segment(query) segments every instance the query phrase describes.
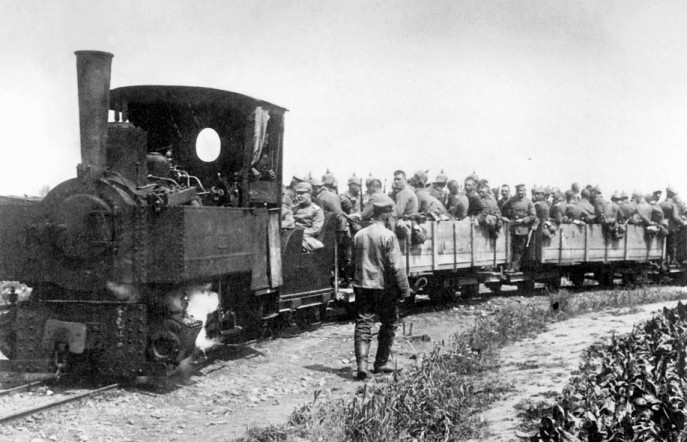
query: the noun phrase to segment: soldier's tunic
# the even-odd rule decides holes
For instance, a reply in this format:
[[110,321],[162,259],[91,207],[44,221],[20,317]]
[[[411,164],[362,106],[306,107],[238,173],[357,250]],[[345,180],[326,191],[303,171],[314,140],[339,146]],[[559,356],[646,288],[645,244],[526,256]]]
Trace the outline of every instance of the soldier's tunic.
[[677,255],[677,239],[678,233],[682,228],[684,224],[681,218],[679,205],[671,198],[666,198],[659,206],[663,212],[664,218],[667,222],[668,234],[666,238],[666,248],[668,256],[668,261],[670,265],[675,262]]
[[619,222],[632,222],[631,220],[633,219],[636,212],[637,211],[636,206],[633,202],[626,201],[618,203],[619,218]]
[[447,194],[445,190],[444,189],[431,186],[428,190],[430,195],[437,199],[444,207],[447,203]]
[[296,227],[300,227],[304,229],[304,236],[316,237],[321,232],[324,224],[324,212],[319,206],[311,202],[305,206],[301,205],[297,206],[293,214]]
[[442,203],[436,198],[432,196],[427,188],[416,188],[415,193],[417,197],[418,203],[418,213],[434,213],[443,214],[448,216],[448,213]]
[[362,199],[360,195],[353,195],[348,191],[340,195],[341,207],[344,212],[348,214],[357,213],[362,213]]
[[[527,239],[530,229],[536,218],[536,211],[534,205],[531,200],[525,197],[520,199],[517,196],[510,199],[504,204],[502,214],[513,222],[511,229],[512,234],[511,243],[513,258],[513,269],[517,271],[520,266],[520,261],[526,250]],[[520,223],[515,224],[516,220]]]
[[543,223],[550,219],[550,211],[551,209],[549,205],[546,201],[547,200],[538,201],[534,203],[536,216],[539,221]]
[[418,200],[416,194],[407,186],[395,192],[395,203],[396,215],[399,219],[405,217],[410,217],[416,215],[418,212]]
[[336,214],[337,224],[337,231],[342,232],[347,231],[348,227],[346,218],[343,216],[344,212],[342,209],[339,197],[334,191],[323,186],[318,193],[317,198],[313,200],[317,205],[321,207],[324,211]]
[[582,198],[578,201],[567,205],[566,210],[566,216],[571,220],[580,220],[588,222],[593,222],[595,219],[594,208],[590,202],[586,198]]
[[381,191],[376,193],[370,194],[368,200],[365,204],[362,211],[361,218],[364,222],[372,219],[374,208],[373,206],[375,202],[381,202],[386,200],[386,195]]
[[604,200],[601,195],[597,195],[594,201],[593,206],[594,210],[595,222],[608,225],[615,224],[617,220],[618,212],[618,208],[612,204]]
[[469,203],[467,214],[467,216],[477,216],[482,209],[482,200],[475,190],[471,193],[466,195],[468,199]]
[[501,212],[495,199],[490,195],[492,194],[487,194],[482,200],[481,209],[477,216],[477,220],[481,223],[483,223],[487,216],[491,215],[501,219]]
[[446,207],[448,213],[456,219],[460,220],[464,219],[467,215],[469,206],[469,201],[466,195],[462,193],[454,194],[448,194],[448,201]]
[[567,201],[560,201],[555,203],[551,206],[550,213],[550,217],[551,221],[559,225],[563,223],[565,219],[567,207]]

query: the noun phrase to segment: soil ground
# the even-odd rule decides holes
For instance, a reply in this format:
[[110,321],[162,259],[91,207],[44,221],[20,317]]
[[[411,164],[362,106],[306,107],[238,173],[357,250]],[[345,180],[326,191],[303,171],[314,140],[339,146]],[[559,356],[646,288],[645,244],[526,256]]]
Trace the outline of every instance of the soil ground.
[[[362,384],[354,380],[355,366],[352,337],[353,323],[326,324],[317,330],[296,333],[248,347],[224,349],[195,374],[180,381],[179,386],[166,394],[136,389],[117,391],[0,426],[0,440],[23,441],[184,441],[194,439],[206,441],[228,441],[242,436],[249,427],[283,423],[297,406],[312,400],[316,391],[323,398],[345,395],[355,391]],[[634,324],[648,319],[651,313],[666,304],[642,306],[635,311],[619,310],[584,315],[550,325],[545,333],[504,348],[501,354],[502,365],[497,375],[502,382],[515,384],[514,391],[484,413],[494,440],[517,440],[516,431],[520,424],[513,406],[525,399],[549,398],[562,389],[569,376],[577,367],[581,351],[597,340],[612,333],[628,332]],[[511,296],[491,298],[487,301],[435,311],[431,308],[404,318],[406,335],[401,330],[394,346],[395,357],[399,367],[406,367],[417,363],[419,357],[443,342],[448,343],[452,336],[474,325],[478,317],[489,314],[506,302],[538,302],[549,304],[546,296],[527,298]],[[0,403],[0,414],[48,399],[56,394],[75,394],[77,390],[55,391],[42,387],[34,391],[5,398]],[[371,382],[384,382],[386,378],[377,378]],[[373,345],[370,360],[377,348]]]

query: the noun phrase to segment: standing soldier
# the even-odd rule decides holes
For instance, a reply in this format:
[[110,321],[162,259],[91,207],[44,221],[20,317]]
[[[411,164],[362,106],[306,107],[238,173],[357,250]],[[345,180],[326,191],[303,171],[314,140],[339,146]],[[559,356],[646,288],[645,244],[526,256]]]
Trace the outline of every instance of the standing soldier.
[[353,275],[352,263],[352,258],[353,250],[352,237],[361,229],[362,199],[360,194],[361,190],[362,179],[353,174],[348,181],[348,190],[340,196],[342,210],[347,215],[348,221],[348,228],[342,242],[342,276],[346,281]]
[[667,224],[668,234],[666,238],[666,247],[668,259],[668,265],[677,264],[677,240],[679,232],[685,224],[683,220],[682,221],[680,206],[675,200],[679,201],[677,194],[672,187],[668,186],[666,189],[666,197],[664,201],[659,204],[659,206],[662,210]]
[[442,205],[446,206],[447,200],[447,196],[446,187],[448,179],[447,175],[442,170],[436,177],[434,182],[429,190],[430,195],[436,198]]
[[354,238],[355,262],[355,274],[353,283],[356,299],[357,315],[354,334],[354,344],[357,366],[357,380],[365,380],[369,375],[367,369],[369,348],[371,339],[371,330],[376,314],[382,323],[378,335],[378,347],[374,364],[374,373],[389,373],[395,371],[389,362],[391,349],[399,321],[399,301],[410,295],[410,289],[398,241],[395,235],[384,226],[394,209],[394,205],[390,198],[385,196],[373,204],[373,223],[356,234]]
[[488,184],[481,184],[478,189],[478,194],[482,200],[481,212],[476,217],[477,223],[486,229],[492,238],[496,238],[500,232],[502,227],[502,217],[496,201],[490,191]]
[[510,198],[510,192],[511,192],[510,188],[508,184],[503,184],[501,187],[500,192],[500,196],[501,196],[497,203],[498,206],[501,211],[503,207],[503,206]]
[[536,213],[534,205],[531,200],[526,197],[526,189],[524,184],[520,184],[516,186],[516,195],[504,204],[503,215],[512,221],[511,227],[512,265],[511,272],[520,270],[520,266],[522,258],[526,251],[526,247],[531,230],[536,218]]
[[477,216],[482,209],[482,204],[481,199],[477,193],[477,189],[476,188],[477,184],[476,175],[471,175],[464,180],[464,190],[469,202],[467,216]]

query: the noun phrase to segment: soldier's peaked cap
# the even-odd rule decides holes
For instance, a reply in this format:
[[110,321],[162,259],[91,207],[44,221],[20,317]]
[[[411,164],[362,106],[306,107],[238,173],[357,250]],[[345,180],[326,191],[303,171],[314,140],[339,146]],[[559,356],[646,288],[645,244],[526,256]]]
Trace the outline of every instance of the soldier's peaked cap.
[[310,183],[306,182],[301,182],[296,185],[295,191],[298,192],[312,192],[312,186]]
[[524,184],[517,184],[515,187],[517,189],[524,188],[527,186]]
[[448,177],[441,169],[441,172],[436,176],[435,181],[435,182],[440,183],[445,183],[448,181]]
[[375,214],[386,213],[391,213],[394,209],[394,204],[392,200],[388,196],[384,195],[378,200],[373,203],[373,210]]
[[328,185],[332,186],[336,184],[336,178],[333,173],[331,173],[328,168],[327,171],[323,176],[322,174],[322,183]]
[[317,177],[312,177],[309,179],[309,183],[313,186],[321,186],[323,185],[322,180]]
[[347,184],[349,185],[353,184],[362,185],[362,178],[358,177],[354,174],[348,179],[348,180]]
[[294,175],[291,179],[297,183],[303,182],[308,180],[305,179]]
[[666,187],[666,193],[670,193],[675,194],[677,193],[672,186],[671,187],[670,185]]
[[426,183],[428,178],[426,172],[422,170],[419,170],[414,173],[413,177],[415,177],[421,181],[422,183]]
[[602,193],[600,186],[597,185],[593,187],[592,190],[593,191],[600,194]]

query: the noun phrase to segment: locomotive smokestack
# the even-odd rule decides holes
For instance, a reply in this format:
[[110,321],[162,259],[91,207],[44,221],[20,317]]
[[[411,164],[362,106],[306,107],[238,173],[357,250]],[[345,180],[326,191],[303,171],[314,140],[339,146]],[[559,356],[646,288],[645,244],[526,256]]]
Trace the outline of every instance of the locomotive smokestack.
[[101,177],[106,167],[106,152],[110,83],[111,61],[114,54],[98,51],[76,51],[80,126],[81,156],[81,163],[77,168],[77,174],[81,177],[94,180]]

